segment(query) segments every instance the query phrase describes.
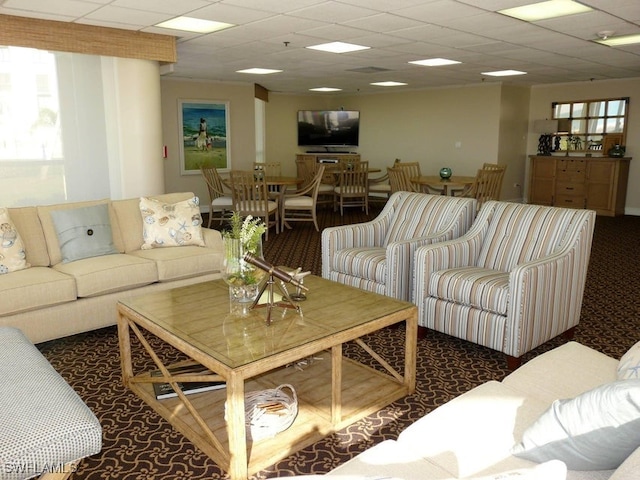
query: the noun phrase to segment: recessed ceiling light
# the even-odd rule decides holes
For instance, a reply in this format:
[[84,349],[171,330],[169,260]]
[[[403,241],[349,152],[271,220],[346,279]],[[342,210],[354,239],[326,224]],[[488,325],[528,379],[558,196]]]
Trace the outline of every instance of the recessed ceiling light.
[[403,86],[407,85],[407,83],[392,81],[384,81],[382,82],[374,82],[370,83],[370,85],[377,86],[391,87],[396,86]]
[[353,44],[346,43],[342,42],[333,42],[311,46],[305,48],[335,53],[345,53],[362,50],[368,49],[372,47],[370,47]]
[[327,87],[319,87],[315,88],[311,88],[308,90],[312,91],[323,92],[328,92],[341,91],[343,90],[339,88]]
[[235,26],[234,24],[207,20],[184,16],[180,16],[154,25],[158,27],[178,30],[199,33],[210,33]]
[[282,72],[282,70],[273,69],[259,68],[248,68],[250,69],[245,69],[236,71],[236,73],[244,73],[262,75]]
[[499,13],[526,21],[532,22],[540,20],[559,17],[592,11],[593,9],[589,7],[571,0],[551,0],[497,11]]
[[625,35],[613,37],[609,37],[595,40],[594,41],[598,43],[610,46],[616,46],[640,43],[640,34],[633,34],[631,35]]
[[483,72],[482,71],[482,75],[494,76],[498,77],[503,76],[525,75],[527,72],[520,71],[514,70],[501,70],[503,71]]
[[440,66],[458,64],[462,62],[441,58],[434,58],[428,59],[413,61],[409,61],[408,63],[413,64],[424,66]]

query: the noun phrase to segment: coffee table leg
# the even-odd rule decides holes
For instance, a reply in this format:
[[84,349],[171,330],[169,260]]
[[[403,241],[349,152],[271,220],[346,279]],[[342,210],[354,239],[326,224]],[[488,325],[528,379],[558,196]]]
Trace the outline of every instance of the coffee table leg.
[[341,407],[342,403],[341,399],[342,395],[342,344],[331,347],[332,357],[332,397],[331,420],[334,425],[340,424],[342,417]]
[[230,464],[228,472],[232,480],[246,480],[248,476],[247,445],[245,427],[244,379],[238,375],[232,374],[227,380],[227,393],[226,416],[227,428],[229,439]]
[[133,372],[131,354],[131,348],[129,332],[129,321],[122,313],[118,313],[118,332],[121,366],[123,384],[125,387],[129,387],[130,380],[133,376]]

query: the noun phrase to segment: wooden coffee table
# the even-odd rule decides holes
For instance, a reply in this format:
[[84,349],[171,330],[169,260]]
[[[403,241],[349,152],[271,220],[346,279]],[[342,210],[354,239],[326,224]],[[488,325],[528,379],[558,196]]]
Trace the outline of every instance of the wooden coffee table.
[[[309,290],[306,301],[300,303],[302,314],[276,309],[272,315],[272,325],[266,326],[264,309],[253,310],[251,317],[239,318],[229,314],[228,286],[221,280],[198,284],[150,294],[118,302],[118,326],[123,380],[126,385],[229,473],[232,480],[244,479],[258,471],[414,391],[416,371],[417,309],[415,305],[351,287],[310,275],[304,279]],[[244,392],[274,388],[282,384],[292,384],[296,390],[299,404],[298,414],[292,426],[270,439],[252,442],[245,433]],[[152,382],[165,382],[171,379],[162,360],[153,348],[153,335],[173,346],[194,361],[205,366],[217,375],[191,377],[190,380],[223,379],[228,383],[225,389],[160,400],[155,399]],[[404,321],[406,332],[403,372],[398,372],[362,340],[362,336]],[[148,371],[134,372],[132,364],[132,347],[138,342],[165,375],[152,377]],[[343,357],[343,343],[354,341],[377,362],[377,369]],[[302,365],[295,362],[312,357],[317,358]]]

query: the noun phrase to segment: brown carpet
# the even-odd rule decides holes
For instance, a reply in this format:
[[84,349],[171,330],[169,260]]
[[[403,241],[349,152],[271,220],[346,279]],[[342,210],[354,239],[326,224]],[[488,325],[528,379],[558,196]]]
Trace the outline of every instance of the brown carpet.
[[[101,453],[83,461],[71,479],[196,479],[227,478],[225,473],[149,407],[121,385],[117,332],[115,326],[42,344],[38,347],[100,419],[103,429],[103,449]],[[500,380],[508,373],[503,356],[494,351],[438,333],[431,334],[418,342],[417,388],[415,393],[303,450],[293,454],[253,478],[262,478],[326,472],[360,452],[385,439],[394,438],[409,424],[443,403],[483,382],[493,379]],[[620,357],[640,336],[640,217],[598,218],[580,325],[574,339],[614,357]],[[299,266],[320,275],[320,236],[310,224],[300,224],[280,235],[272,235],[264,247],[265,258],[273,263]],[[388,329],[367,339],[374,348],[382,350],[393,366],[401,363],[400,347],[403,343],[403,329]],[[361,222],[374,217],[379,211],[374,209],[368,217],[358,211],[351,211],[343,218],[328,210],[320,210],[321,229],[332,225]],[[563,338],[557,338],[528,354],[525,361],[564,342]],[[359,357],[358,350],[347,345],[346,356]],[[163,352],[168,358],[176,354],[166,348]],[[142,361],[140,366],[145,367],[148,361]]]

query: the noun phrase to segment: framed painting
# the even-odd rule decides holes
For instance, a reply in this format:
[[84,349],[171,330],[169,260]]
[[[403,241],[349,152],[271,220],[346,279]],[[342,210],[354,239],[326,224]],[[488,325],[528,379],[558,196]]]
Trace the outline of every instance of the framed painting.
[[200,174],[200,167],[214,167],[224,170],[228,170],[232,167],[229,152],[229,102],[221,101],[189,100],[178,100],[179,129],[180,147],[180,163],[181,175]]

